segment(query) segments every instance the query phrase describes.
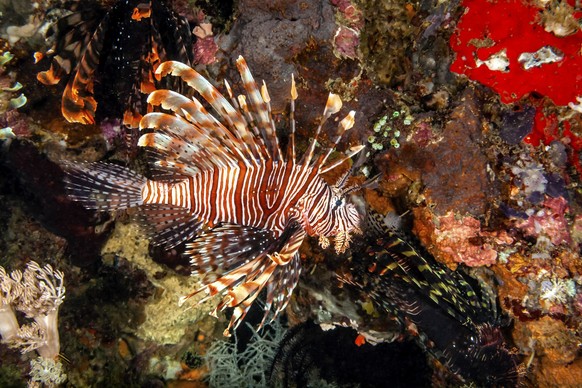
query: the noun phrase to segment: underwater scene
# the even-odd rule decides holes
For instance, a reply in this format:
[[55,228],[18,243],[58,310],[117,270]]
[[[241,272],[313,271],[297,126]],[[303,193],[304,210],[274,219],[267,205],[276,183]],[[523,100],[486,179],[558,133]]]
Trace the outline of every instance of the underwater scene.
[[35,0],[0,0],[0,387],[582,387],[582,3],[578,0]]

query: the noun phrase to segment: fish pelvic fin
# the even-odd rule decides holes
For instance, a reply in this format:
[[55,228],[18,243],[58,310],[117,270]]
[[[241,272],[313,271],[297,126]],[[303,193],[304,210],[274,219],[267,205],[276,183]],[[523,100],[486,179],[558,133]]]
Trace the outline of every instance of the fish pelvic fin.
[[[192,262],[196,274],[212,275],[216,273],[215,269],[226,269],[213,281],[207,282],[199,289],[182,299],[182,301],[203,291],[208,295],[200,301],[200,303],[218,294],[223,297],[213,313],[228,307],[233,309],[231,320],[225,332],[227,336],[243,321],[250,308],[263,289],[267,290],[263,323],[272,311],[276,317],[287,304],[300,273],[299,256],[297,252],[307,233],[297,224],[292,223],[277,237],[267,231],[260,229],[231,225],[227,227],[218,227],[201,235],[202,242],[196,240],[187,246],[192,254]],[[216,243],[211,249],[213,253],[221,258],[227,256],[236,260],[225,260],[229,263],[205,259],[200,254],[208,254],[210,240]],[[206,251],[196,254],[198,246],[206,246]],[[242,250],[251,254],[241,254],[238,246],[240,241],[243,245]],[[245,246],[249,241],[256,241],[256,245]],[[265,239],[258,238],[262,233]]]

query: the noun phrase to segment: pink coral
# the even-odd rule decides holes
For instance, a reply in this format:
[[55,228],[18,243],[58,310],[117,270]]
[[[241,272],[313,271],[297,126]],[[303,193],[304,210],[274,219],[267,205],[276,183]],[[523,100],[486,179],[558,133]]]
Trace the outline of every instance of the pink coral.
[[336,6],[341,16],[337,18],[339,26],[334,36],[333,40],[334,52],[336,56],[345,58],[356,59],[358,56],[358,49],[360,41],[360,32],[364,25],[364,19],[361,11],[352,4],[351,0],[332,0],[331,3]]
[[198,64],[207,65],[214,63],[216,60],[216,55],[218,48],[213,35],[211,23],[202,23],[196,27],[193,32],[197,39],[196,43],[194,45],[194,62]]
[[529,236],[536,237],[543,235],[547,236],[554,245],[571,242],[571,237],[569,232],[565,214],[568,210],[567,201],[562,197],[556,198],[548,198],[543,203],[543,208],[523,221],[519,222],[516,226]]
[[352,4],[351,0],[331,0],[332,5],[336,6],[345,19],[348,25],[354,29],[361,30],[364,24],[364,21],[362,12]]
[[478,220],[468,215],[460,216],[451,211],[443,216],[437,217],[426,208],[414,209],[415,219],[414,231],[430,253],[453,269],[460,263],[473,267],[494,264],[497,258],[497,251],[493,248],[498,245],[511,244],[514,240],[504,232],[487,232],[482,230]]
[[99,124],[108,149],[112,149],[117,141],[122,137],[123,131],[121,125],[121,121],[118,119],[111,120],[105,120]]
[[349,27],[342,26],[338,28],[334,37],[334,46],[335,50],[339,56],[354,59],[357,57],[357,51],[359,44],[359,32]]
[[472,267],[495,264],[497,253],[489,243],[475,243],[474,240],[481,241],[482,235],[480,222],[476,219],[470,216],[464,216],[456,219],[454,212],[450,212],[438,219],[438,228],[435,232],[435,242],[438,246],[442,254],[449,256],[457,263],[462,263]]

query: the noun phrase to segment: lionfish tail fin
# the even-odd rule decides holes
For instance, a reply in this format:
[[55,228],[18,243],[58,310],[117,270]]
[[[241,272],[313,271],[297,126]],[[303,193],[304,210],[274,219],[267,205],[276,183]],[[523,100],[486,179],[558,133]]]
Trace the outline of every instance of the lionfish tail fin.
[[82,203],[86,208],[110,211],[124,209],[141,205],[143,202],[141,189],[146,184],[146,178],[125,167],[113,164],[100,162],[87,164],[75,164],[69,163],[63,166],[67,174],[65,182],[69,197],[74,200]]

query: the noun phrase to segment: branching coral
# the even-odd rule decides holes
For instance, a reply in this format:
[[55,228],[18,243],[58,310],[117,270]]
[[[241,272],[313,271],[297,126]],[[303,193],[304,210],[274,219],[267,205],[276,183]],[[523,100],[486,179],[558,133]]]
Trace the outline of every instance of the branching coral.
[[237,351],[236,336],[234,341],[216,340],[208,350],[205,357],[210,372],[208,384],[212,387],[232,386],[249,387],[259,387],[268,386],[268,372],[279,345],[284,336],[286,331],[278,321],[274,321],[271,325],[267,326],[261,335],[253,331],[253,337],[242,352]]
[[[12,271],[9,275],[4,268],[0,266],[0,334],[4,343],[13,348],[20,348],[21,352],[25,353],[36,350],[40,357],[31,362],[31,382],[41,382],[49,386],[64,382],[66,376],[62,371],[62,366],[58,358],[60,347],[58,328],[58,310],[65,297],[64,276],[62,272],[54,269],[48,264],[43,267],[31,260],[23,272],[18,270]],[[20,325],[14,311],[20,311],[33,322]]]

